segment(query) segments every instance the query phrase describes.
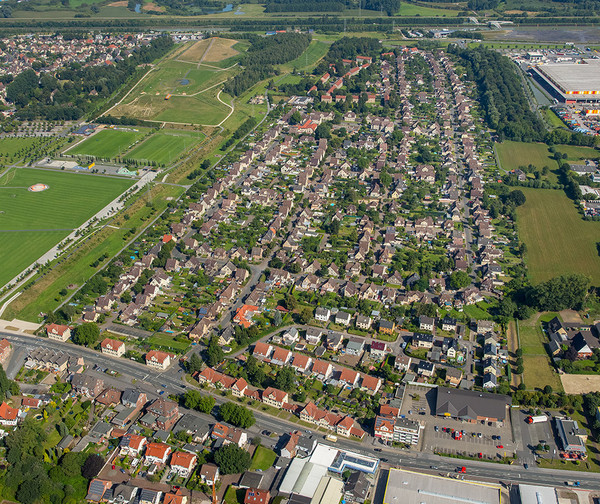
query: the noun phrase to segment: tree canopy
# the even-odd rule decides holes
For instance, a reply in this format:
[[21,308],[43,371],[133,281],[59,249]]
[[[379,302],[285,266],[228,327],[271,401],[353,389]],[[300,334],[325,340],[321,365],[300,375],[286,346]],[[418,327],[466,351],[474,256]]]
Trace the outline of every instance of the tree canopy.
[[237,444],[230,443],[216,450],[214,457],[215,462],[218,466],[221,473],[224,474],[236,474],[241,473],[249,469],[251,462],[251,458],[249,453],[238,446]]
[[228,402],[220,406],[219,410],[219,414],[222,420],[240,428],[247,428],[255,424],[255,419],[252,411],[243,406],[230,402]]
[[75,344],[91,347],[96,344],[100,334],[99,326],[95,323],[84,323],[76,328],[72,339]]

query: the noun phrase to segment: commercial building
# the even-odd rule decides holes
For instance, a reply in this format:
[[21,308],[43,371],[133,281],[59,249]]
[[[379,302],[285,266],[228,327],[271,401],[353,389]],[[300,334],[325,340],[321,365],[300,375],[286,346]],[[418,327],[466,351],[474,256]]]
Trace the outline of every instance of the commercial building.
[[534,485],[519,484],[518,488],[521,504],[558,504],[558,501],[555,489],[553,487],[549,487]]
[[582,456],[586,456],[586,449],[585,442],[587,439],[587,434],[584,430],[580,429],[577,421],[564,419],[556,419],[556,429],[562,445],[562,450],[567,453],[574,454]]
[[473,422],[479,421],[496,422],[501,423],[506,419],[511,402],[511,398],[507,396],[499,394],[493,394],[452,388],[438,387],[437,391],[436,406],[436,415],[450,417]]
[[424,474],[393,468],[389,472],[383,500],[383,504],[463,504],[467,503],[488,504],[501,504],[501,491],[498,485],[475,483]]
[[533,67],[532,70],[536,75],[540,79],[545,83],[547,88],[560,100],[567,103],[573,103],[579,101],[600,101],[600,61],[588,59],[577,63],[553,63],[543,64]]

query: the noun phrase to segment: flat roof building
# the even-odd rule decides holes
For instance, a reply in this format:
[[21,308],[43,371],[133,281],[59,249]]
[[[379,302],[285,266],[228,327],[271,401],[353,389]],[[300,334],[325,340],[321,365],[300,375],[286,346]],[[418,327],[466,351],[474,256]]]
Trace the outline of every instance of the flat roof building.
[[554,487],[549,487],[534,485],[519,484],[518,487],[521,504],[558,504],[558,501]]
[[600,101],[600,60],[583,60],[579,63],[553,63],[543,64],[533,67],[533,71],[553,90],[555,95],[566,102],[573,101]]
[[511,399],[509,396],[504,395],[442,387],[438,387],[437,391],[436,406],[436,415],[456,418],[473,422],[478,420],[498,422],[503,422],[506,418]]
[[467,504],[500,504],[501,489],[498,485],[469,482],[424,474],[393,468],[389,472],[384,496],[382,504]]

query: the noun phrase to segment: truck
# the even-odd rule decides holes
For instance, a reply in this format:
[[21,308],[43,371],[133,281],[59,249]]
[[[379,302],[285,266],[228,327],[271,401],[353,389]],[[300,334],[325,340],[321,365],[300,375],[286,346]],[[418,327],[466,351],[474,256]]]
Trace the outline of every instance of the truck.
[[529,424],[541,423],[546,422],[548,421],[548,417],[545,415],[539,415],[535,416],[528,416],[525,421]]
[[567,481],[565,482],[566,486],[577,487],[581,486],[580,485],[580,481]]
[[325,438],[326,440],[332,442],[337,442],[337,437],[338,436],[329,434],[325,436]]

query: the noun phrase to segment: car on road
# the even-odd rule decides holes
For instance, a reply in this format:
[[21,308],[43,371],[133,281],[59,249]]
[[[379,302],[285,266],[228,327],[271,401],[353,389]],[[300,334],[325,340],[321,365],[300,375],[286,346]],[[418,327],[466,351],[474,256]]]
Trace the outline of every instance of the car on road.
[[439,431],[439,427],[436,425],[435,427],[434,425],[434,429],[437,433]]
[[480,438],[482,438],[482,434],[480,431],[478,434],[477,432],[477,437]]
[[383,450],[380,448],[375,448],[374,451],[376,452],[380,452]]
[[501,449],[505,448],[504,447],[504,446],[500,444],[501,445],[497,445],[496,448]]
[[481,459],[483,458],[483,456],[482,452],[479,452],[478,454],[478,458]]
[[431,467],[430,465],[430,469],[437,470],[440,468],[437,466],[432,465]]
[[528,470],[526,469],[528,469],[528,464],[526,463],[523,464],[524,469]]

